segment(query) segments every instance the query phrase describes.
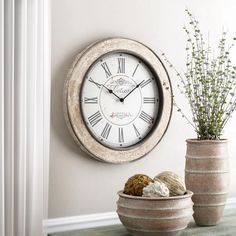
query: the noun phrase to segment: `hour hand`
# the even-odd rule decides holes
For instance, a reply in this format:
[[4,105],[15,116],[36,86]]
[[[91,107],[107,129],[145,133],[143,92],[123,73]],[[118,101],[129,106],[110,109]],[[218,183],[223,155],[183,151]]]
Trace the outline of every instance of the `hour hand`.
[[112,93],[113,91],[105,86],[105,85],[99,83],[95,81],[94,81],[90,76],[89,81],[94,84],[100,89],[102,87],[103,87],[108,90],[109,93]]
[[93,83],[100,89],[101,87],[105,87],[103,88],[107,89],[108,92],[112,94],[118,98],[120,102],[123,102],[123,98],[121,98],[116,94],[112,91],[114,90],[107,88],[105,85],[95,82],[90,76],[89,81]]
[[121,103],[122,102],[124,101],[123,98],[121,98],[116,94],[112,91],[114,90],[107,88],[104,84],[103,87],[107,89],[109,93],[110,93],[117,97]]

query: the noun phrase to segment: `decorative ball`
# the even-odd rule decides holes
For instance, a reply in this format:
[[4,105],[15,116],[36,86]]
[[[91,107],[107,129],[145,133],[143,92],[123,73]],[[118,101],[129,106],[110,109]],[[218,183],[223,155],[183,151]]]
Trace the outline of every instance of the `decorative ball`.
[[186,190],[186,187],[184,182],[180,176],[173,172],[169,171],[165,171],[157,175],[154,179],[154,181],[156,181],[158,180],[162,182],[168,187],[170,194],[170,196],[174,196],[181,195],[185,194]]
[[147,186],[150,182],[154,182],[153,181],[149,176],[142,174],[137,174],[129,178],[125,185],[124,189],[124,193],[129,195],[138,196],[142,196],[143,192],[143,188]]
[[150,182],[147,186],[143,188],[143,195],[141,196],[146,197],[154,197],[152,198],[159,197],[169,197],[169,190],[165,184],[160,181],[153,181],[155,182]]

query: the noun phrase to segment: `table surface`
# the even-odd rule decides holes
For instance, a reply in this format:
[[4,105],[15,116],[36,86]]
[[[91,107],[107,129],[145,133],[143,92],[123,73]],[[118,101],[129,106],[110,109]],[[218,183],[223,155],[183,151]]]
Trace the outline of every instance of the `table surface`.
[[[236,209],[232,209],[230,210],[226,210],[224,216],[221,221],[217,226],[205,227],[198,227],[193,221],[189,224],[188,228],[185,229],[181,235],[182,236],[216,236],[236,236]],[[61,233],[56,233],[49,235],[52,236],[130,236],[122,225],[112,225],[114,226],[110,226],[95,228],[80,230]]]

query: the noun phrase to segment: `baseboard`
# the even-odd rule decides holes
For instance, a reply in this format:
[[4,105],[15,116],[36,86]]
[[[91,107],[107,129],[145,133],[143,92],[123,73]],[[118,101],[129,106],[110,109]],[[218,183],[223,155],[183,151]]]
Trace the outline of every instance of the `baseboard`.
[[[84,215],[69,217],[50,219],[44,221],[44,228],[46,233],[53,233],[69,231],[83,229],[97,227],[119,224],[120,224],[120,221],[116,213],[117,212],[106,212],[108,213],[103,213]],[[229,198],[226,205],[226,209],[229,209],[236,208],[236,198]]]
[[236,197],[231,197],[233,198],[228,198],[227,201],[225,208],[226,209],[231,209],[236,208]]
[[105,213],[101,213],[95,214],[83,215],[68,217],[52,219],[49,219],[44,221],[44,229],[47,234],[52,233],[68,231],[75,230],[90,228],[103,226],[107,225],[111,225],[120,224],[120,222],[116,212],[109,212]]

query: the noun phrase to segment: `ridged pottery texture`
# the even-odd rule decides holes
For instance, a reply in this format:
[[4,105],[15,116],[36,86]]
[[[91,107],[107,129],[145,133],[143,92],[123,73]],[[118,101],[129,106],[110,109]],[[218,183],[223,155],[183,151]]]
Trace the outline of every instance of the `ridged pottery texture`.
[[227,140],[187,140],[187,152],[186,156],[185,179],[187,189],[191,190],[194,194],[193,198],[194,206],[194,213],[193,217],[197,225],[203,226],[207,226],[214,225],[218,224],[223,214],[224,209],[227,197],[228,190],[229,184],[229,172],[228,157]]
[[117,194],[119,194],[119,199],[117,203],[117,212],[121,221],[131,235],[138,236],[176,236],[180,235],[182,230],[187,227],[188,224],[191,219],[193,212],[192,208],[193,204],[191,198],[193,193],[189,191],[186,194],[181,196],[152,198],[144,197],[132,196],[125,194],[121,191]]

